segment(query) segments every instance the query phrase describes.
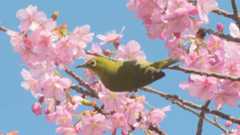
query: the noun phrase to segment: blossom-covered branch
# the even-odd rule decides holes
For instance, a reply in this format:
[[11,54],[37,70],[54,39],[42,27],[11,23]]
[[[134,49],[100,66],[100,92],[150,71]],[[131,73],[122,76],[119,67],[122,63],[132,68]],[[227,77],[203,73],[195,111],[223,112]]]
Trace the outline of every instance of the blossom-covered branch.
[[[203,108],[199,105],[192,103],[192,102],[181,99],[179,96],[175,95],[168,94],[160,91],[156,89],[149,87],[143,87],[142,89],[147,92],[148,92],[159,95],[160,96],[166,99],[167,100],[171,101],[172,103],[176,104],[181,107],[182,106],[187,106],[194,109],[199,110],[201,111],[202,109]],[[234,117],[230,115],[224,113],[217,110],[211,110],[207,108],[205,108],[205,113],[211,114],[222,118],[233,122],[234,123],[240,124],[240,119]]]
[[[166,112],[170,111],[170,107],[154,108],[149,109],[145,107],[146,100],[144,96],[133,95],[127,92],[117,93],[112,91],[117,87],[107,87],[114,81],[118,84],[122,79],[116,78],[110,79],[104,75],[108,73],[112,75],[115,65],[101,64],[109,67],[109,72],[105,71],[106,67],[97,67],[97,62],[91,59],[100,55],[106,57],[105,60],[112,61],[119,61],[120,65],[122,61],[126,62],[131,61],[145,61],[146,57],[141,49],[140,45],[137,41],[131,40],[125,44],[121,42],[122,32],[118,33],[114,31],[106,34],[100,34],[96,36],[97,41],[93,40],[94,36],[89,25],[85,25],[75,28],[72,32],[68,30],[67,25],[63,24],[58,25],[56,21],[60,13],[56,12],[49,18],[35,6],[30,5],[26,9],[22,9],[17,12],[17,18],[20,20],[19,31],[12,31],[0,26],[0,31],[5,32],[10,38],[11,43],[16,52],[20,54],[27,68],[21,71],[24,80],[21,85],[26,89],[30,91],[37,100],[32,107],[33,112],[37,115],[44,114],[48,120],[57,124],[57,133],[65,135],[69,134],[74,135],[82,134],[87,135],[101,135],[107,132],[116,133],[117,129],[121,129],[122,134],[125,135],[137,129],[142,129],[147,132],[150,130],[159,135],[165,134],[159,129],[159,125],[166,116]],[[129,0],[128,4],[128,8],[135,13],[143,22],[150,38],[159,39],[164,40],[169,51],[169,57],[180,60],[183,67],[177,66],[168,67],[167,69],[191,73],[187,82],[179,84],[181,88],[187,90],[191,96],[197,97],[205,101],[212,101],[216,104],[216,108],[221,108],[225,104],[235,107],[240,99],[239,89],[240,85],[238,76],[240,75],[239,54],[240,49],[239,44],[240,40],[239,19],[236,4],[234,0],[232,0],[233,14],[220,9],[216,0],[198,0],[191,3],[187,0],[170,0],[166,1],[144,0]],[[240,119],[235,118],[218,110],[208,108],[209,102],[202,106],[183,99],[178,96],[165,93],[149,87],[143,87],[144,91],[158,95],[187,111],[191,112],[199,118],[197,135],[201,134],[204,120],[227,133],[218,123],[211,120],[206,117],[208,114],[240,124]],[[199,29],[210,22],[208,15],[211,11],[212,12],[235,20],[236,24],[231,23],[229,27],[230,35],[223,34],[224,28],[224,24],[218,24],[216,28],[217,32],[210,29],[204,29],[208,36],[199,36]],[[86,70],[84,69],[84,79],[68,68],[71,65],[78,59],[86,61],[85,65],[92,65]],[[63,76],[61,70],[76,80],[78,84],[74,85],[72,80]],[[92,109],[87,109],[79,112],[80,105],[89,105]],[[133,73],[133,82],[142,82]],[[103,46],[110,43],[113,47]],[[157,71],[151,69],[146,72]],[[123,75],[123,79],[128,78]],[[126,87],[121,87],[120,91]],[[151,76],[148,80],[154,78]]]
[[225,34],[221,32],[215,32],[214,30],[210,29],[202,28],[206,33],[211,34],[212,34],[219,37],[224,39],[228,41],[238,42],[239,43],[240,42],[240,38],[238,38],[234,37],[229,34]]
[[215,77],[221,79],[225,79],[233,81],[240,81],[240,77],[235,77],[221,74],[217,73],[202,71],[195,69],[191,69],[183,67],[177,66],[170,66],[172,67],[168,67],[166,68],[172,70],[181,71],[187,73],[196,74],[206,76]]
[[[77,81],[78,81],[79,85],[83,86],[90,92],[87,92],[87,94],[92,96],[93,97],[98,98],[98,93],[94,90],[92,89],[90,85],[89,85],[83,80],[75,73],[68,68],[65,68],[65,72],[72,77]],[[78,91],[82,91],[81,90],[79,87],[75,86],[72,87],[72,88]],[[84,93],[86,93],[85,91]]]

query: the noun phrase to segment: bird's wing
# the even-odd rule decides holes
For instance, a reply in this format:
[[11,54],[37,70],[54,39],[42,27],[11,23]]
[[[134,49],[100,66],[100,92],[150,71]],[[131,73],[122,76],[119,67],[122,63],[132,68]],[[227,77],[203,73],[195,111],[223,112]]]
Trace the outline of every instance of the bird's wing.
[[163,69],[171,65],[176,63],[177,62],[179,61],[174,59],[169,58],[167,59],[161,60],[153,63],[149,66],[156,68],[157,69]]

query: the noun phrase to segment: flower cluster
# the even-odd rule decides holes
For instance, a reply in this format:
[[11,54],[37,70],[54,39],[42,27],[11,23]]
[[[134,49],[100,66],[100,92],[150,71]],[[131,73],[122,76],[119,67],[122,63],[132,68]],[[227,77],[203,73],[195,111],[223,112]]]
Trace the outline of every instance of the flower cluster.
[[[129,0],[128,7],[135,12],[140,19],[142,19],[146,27],[150,37],[155,38],[160,38],[166,40],[166,45],[169,50],[170,57],[181,60],[182,64],[189,69],[196,69],[201,72],[210,72],[222,74],[228,76],[240,76],[239,54],[240,48],[238,43],[227,41],[213,35],[203,36],[204,31],[200,30],[201,25],[209,22],[208,15],[209,12],[217,8],[218,5],[216,0],[196,0],[196,6],[186,0],[173,0],[169,1],[159,0]],[[189,91],[190,95],[193,96],[198,97],[204,100],[211,100],[215,101],[217,108],[221,108],[225,104],[232,106],[236,106],[240,98],[240,94],[239,89],[240,83],[238,82],[225,79],[219,79],[215,77],[208,77],[201,75],[192,74],[189,78],[188,82],[180,84],[181,88]],[[231,36],[236,37],[240,37],[240,33],[238,27],[232,22],[229,27]],[[217,31],[223,32],[224,26],[221,24],[217,24]]]
[[170,1],[162,0],[130,0],[128,4],[129,9],[135,12],[136,12],[137,16],[144,22],[146,29],[147,27],[148,34],[150,38],[154,38],[167,39],[180,34],[184,33],[188,33],[194,31],[202,24],[208,22],[208,19],[207,14],[218,6],[216,0],[197,0],[197,6],[195,6],[187,0],[168,0]]
[[[124,45],[121,44],[122,33],[113,32],[102,35],[97,35],[98,41],[94,43],[92,42],[94,34],[90,30],[90,25],[85,25],[80,27],[76,27],[72,32],[69,31],[66,24],[56,25],[57,13],[50,18],[43,12],[38,10],[36,6],[29,5],[26,9],[22,9],[17,12],[17,17],[20,21],[19,32],[8,30],[7,31],[14,49],[20,55],[27,66],[27,69],[23,69],[21,73],[23,78],[22,87],[30,91],[37,100],[32,106],[32,110],[37,116],[43,114],[49,122],[54,122],[59,127],[55,130],[58,134],[69,135],[75,135],[79,134],[90,135],[101,135],[107,132],[116,133],[117,129],[121,129],[122,133],[126,135],[138,128],[148,130],[152,127],[158,127],[159,123],[165,118],[165,113],[171,109],[167,107],[160,109],[153,109],[149,110],[145,108],[145,98],[142,96],[132,95],[128,93],[114,93],[105,88],[101,82],[97,80],[94,74],[87,70],[85,73],[86,78],[85,83],[99,94],[99,98],[93,100],[83,93],[76,93],[72,92],[73,81],[63,76],[61,73],[76,60],[81,59],[87,59],[92,56],[88,53],[100,54],[120,60],[146,59],[139,43],[133,40]],[[107,49],[104,45],[109,43],[114,44],[114,50]],[[88,106],[94,109],[82,109],[83,106]],[[87,49],[90,42],[92,45],[91,49]]]

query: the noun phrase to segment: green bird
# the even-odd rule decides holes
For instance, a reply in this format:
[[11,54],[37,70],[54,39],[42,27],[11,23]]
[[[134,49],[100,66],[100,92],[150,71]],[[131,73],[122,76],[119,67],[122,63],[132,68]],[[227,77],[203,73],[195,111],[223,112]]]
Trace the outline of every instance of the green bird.
[[133,91],[137,91],[137,89],[149,84],[165,76],[165,73],[160,70],[163,69],[177,62],[176,60],[171,59],[167,59],[159,61],[152,63],[145,60],[139,60],[123,61],[115,60],[105,56],[98,55],[94,55],[93,57],[84,64],[77,66],[77,68],[85,68],[89,69],[95,73],[97,75],[104,85],[104,86],[112,91],[117,92],[122,92],[126,91],[130,92]]

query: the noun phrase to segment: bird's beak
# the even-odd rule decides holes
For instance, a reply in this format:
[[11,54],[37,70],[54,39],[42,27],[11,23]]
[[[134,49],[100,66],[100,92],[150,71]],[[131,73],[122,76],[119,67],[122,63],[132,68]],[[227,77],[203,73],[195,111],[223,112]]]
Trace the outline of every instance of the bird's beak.
[[87,66],[86,62],[85,64],[82,64],[75,67],[77,68],[86,68]]

